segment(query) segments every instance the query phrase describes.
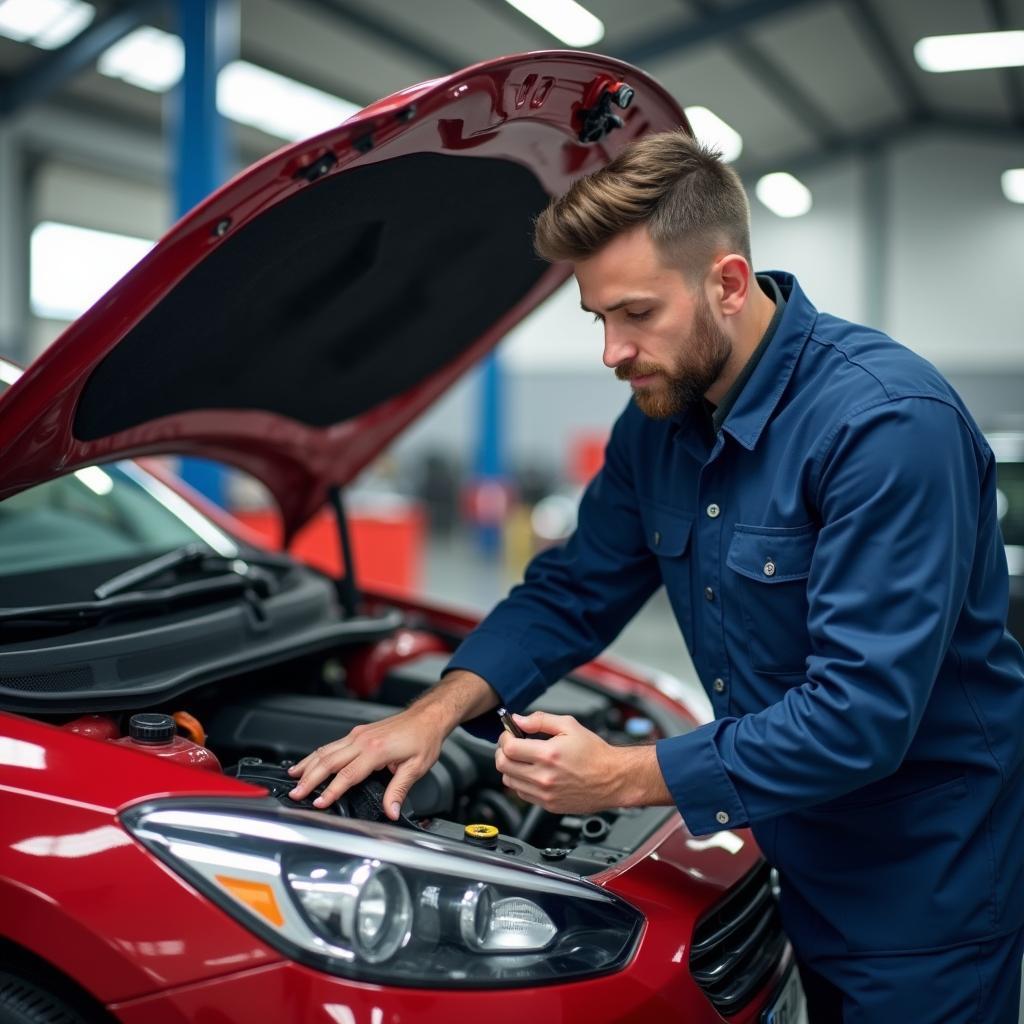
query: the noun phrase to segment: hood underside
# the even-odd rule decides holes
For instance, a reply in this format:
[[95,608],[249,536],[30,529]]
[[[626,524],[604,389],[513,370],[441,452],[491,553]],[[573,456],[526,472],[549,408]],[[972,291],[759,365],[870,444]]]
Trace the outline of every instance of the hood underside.
[[[532,220],[578,176],[600,167],[635,136],[686,124],[677,103],[641,72],[608,58],[570,52],[531,54],[486,63],[383,99],[332,131],[282,150],[243,172],[182,219],[135,268],[65,332],[0,399],[0,498],[96,461],[159,453],[203,456],[236,465],[265,482],[279,504],[290,536],[323,504],[330,487],[345,484],[400,431],[567,276],[567,268],[545,265],[532,252]],[[581,127],[608,91],[624,80],[635,93],[621,125],[594,141],[580,142]]]

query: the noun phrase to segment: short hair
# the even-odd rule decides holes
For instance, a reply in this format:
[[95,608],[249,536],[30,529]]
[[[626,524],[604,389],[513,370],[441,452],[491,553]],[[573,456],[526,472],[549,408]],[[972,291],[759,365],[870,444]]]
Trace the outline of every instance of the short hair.
[[720,159],[722,154],[695,141],[683,128],[647,136],[629,144],[609,164],[575,181],[564,195],[552,199],[535,223],[534,243],[537,254],[550,262],[583,260],[590,257],[618,234],[645,223],[653,241],[668,264],[677,266],[692,280],[702,276],[714,254],[723,249],[742,255],[750,263],[749,203],[738,174]]

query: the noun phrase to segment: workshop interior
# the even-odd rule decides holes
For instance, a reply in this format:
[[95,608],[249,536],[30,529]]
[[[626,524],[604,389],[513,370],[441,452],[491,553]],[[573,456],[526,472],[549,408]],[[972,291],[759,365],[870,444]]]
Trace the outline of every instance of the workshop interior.
[[[681,128],[722,155],[749,194],[753,268],[792,272],[819,310],[882,330],[934,365],[958,392],[993,453],[1009,634],[1024,639],[1024,0],[136,0],[0,0],[0,809],[0,1021],[75,1024],[278,1021],[374,1024],[465,1019],[793,1024],[808,1020],[795,957],[778,906],[779,877],[746,827],[694,837],[673,805],[560,814],[524,800],[503,784],[494,749],[514,721],[487,711],[455,727],[392,821],[382,803],[392,772],[381,768],[321,808],[326,781],[296,803],[289,769],[320,748],[369,728],[431,693],[460,645],[540,553],[572,542],[579,506],[631,391],[602,360],[603,323],[582,309],[572,269],[535,254],[532,226],[550,201],[640,137]],[[605,650],[567,672],[525,708],[573,717],[614,746],[645,746],[701,728],[715,713],[662,587]]]

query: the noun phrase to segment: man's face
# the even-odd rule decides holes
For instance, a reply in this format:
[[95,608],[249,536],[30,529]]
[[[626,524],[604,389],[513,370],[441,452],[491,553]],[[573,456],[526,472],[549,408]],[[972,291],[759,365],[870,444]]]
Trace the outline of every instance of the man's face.
[[629,380],[637,406],[647,415],[658,420],[673,416],[703,396],[721,375],[733,350],[730,339],[716,321],[702,286],[693,286],[680,270],[665,265],[643,225],[617,236],[593,256],[574,265],[581,296],[581,305],[603,322],[605,338],[603,361],[622,380]]

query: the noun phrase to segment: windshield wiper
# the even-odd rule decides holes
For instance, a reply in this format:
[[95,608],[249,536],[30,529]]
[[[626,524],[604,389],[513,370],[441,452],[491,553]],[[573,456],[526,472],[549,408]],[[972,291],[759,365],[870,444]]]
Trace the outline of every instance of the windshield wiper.
[[193,568],[202,571],[218,571],[225,575],[232,574],[247,580],[262,580],[269,584],[274,578],[253,569],[258,566],[289,568],[293,563],[288,557],[262,553],[256,557],[226,556],[211,552],[198,544],[188,544],[139,564],[99,584],[94,590],[95,597],[101,601],[133,589],[150,580],[173,570]]
[[169,587],[151,590],[126,592],[94,601],[19,607],[0,608],[0,623],[19,621],[83,621],[101,619],[118,612],[139,610],[159,606],[165,606],[187,600],[216,598],[230,594],[243,594],[255,603],[272,592],[268,574],[249,576],[232,572],[176,584]]

